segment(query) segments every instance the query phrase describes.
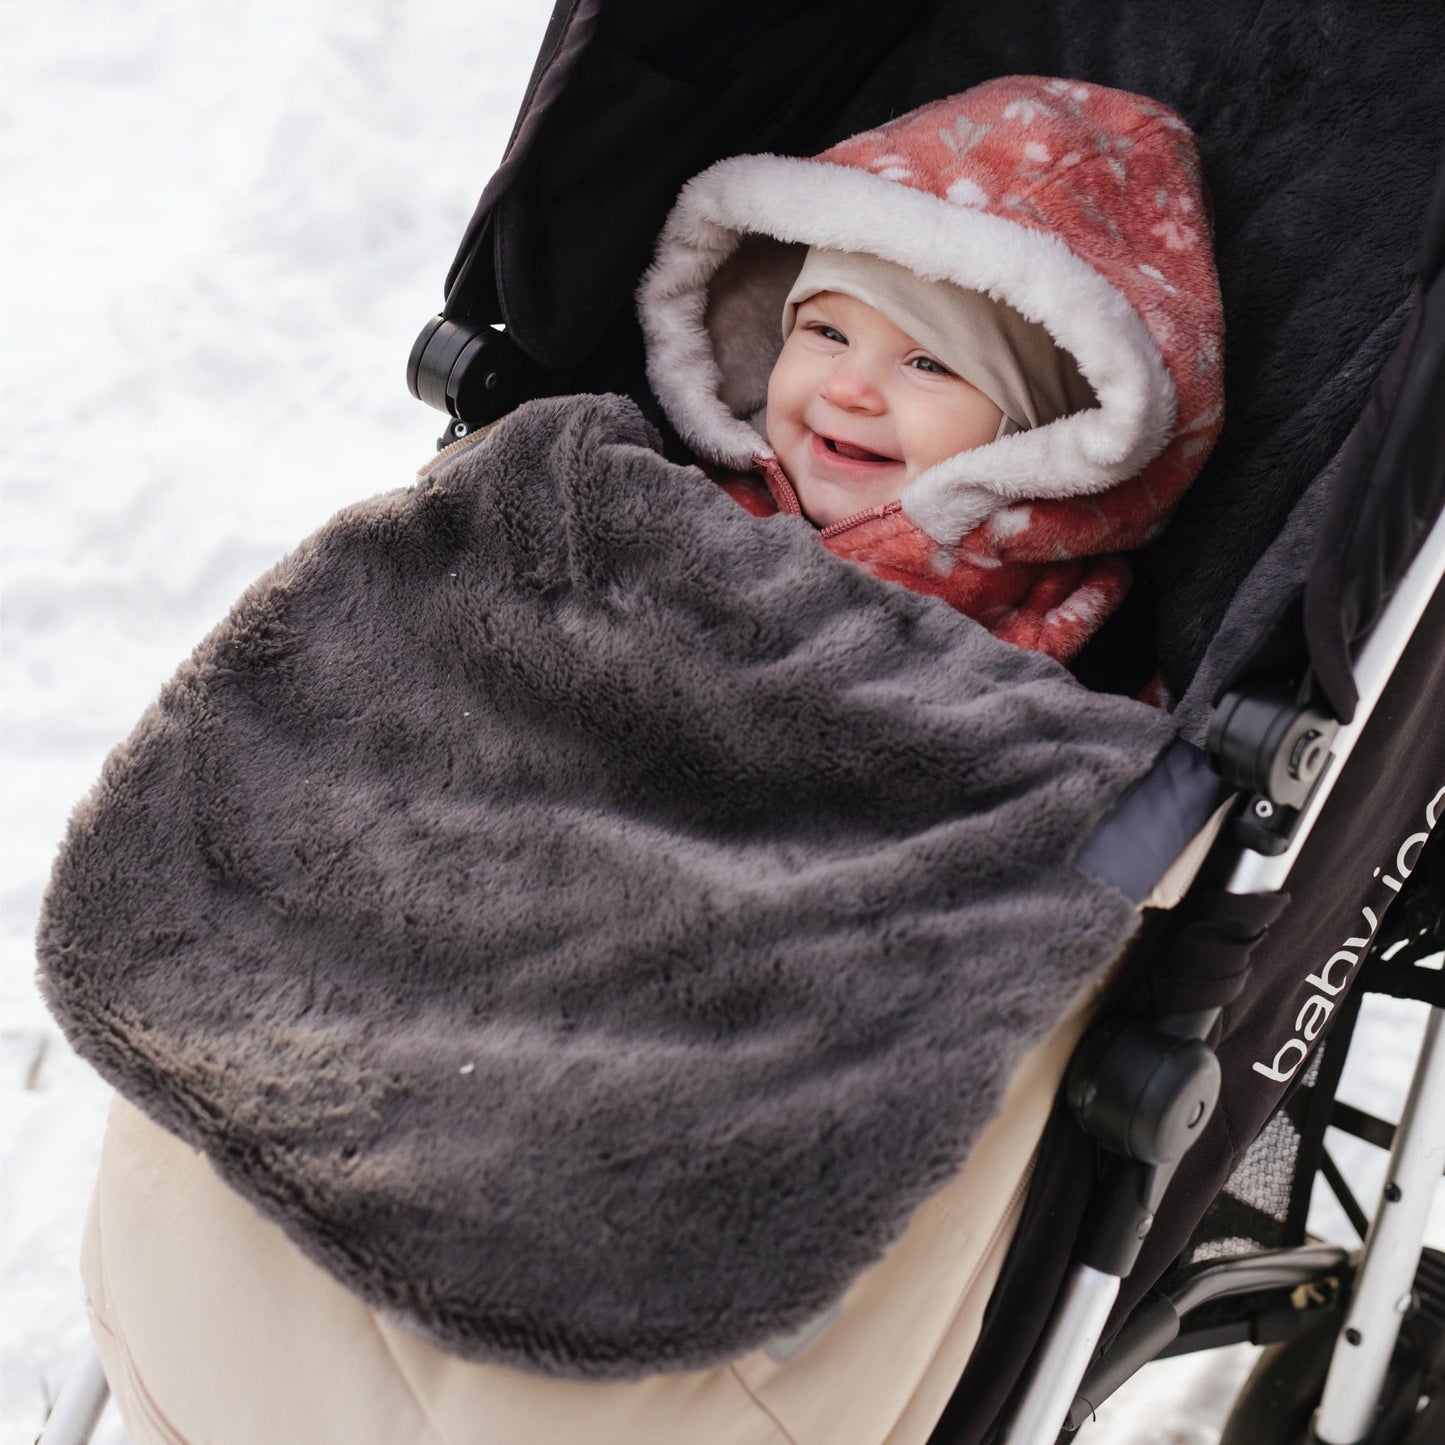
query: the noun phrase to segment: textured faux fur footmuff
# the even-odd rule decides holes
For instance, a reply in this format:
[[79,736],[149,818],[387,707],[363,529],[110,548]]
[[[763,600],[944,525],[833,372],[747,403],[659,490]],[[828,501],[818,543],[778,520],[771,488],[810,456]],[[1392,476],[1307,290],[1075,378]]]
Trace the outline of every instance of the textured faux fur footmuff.
[[695,470],[667,463],[633,403],[611,396],[534,401],[408,487],[345,510],[250,590],[165,689],[74,817],[43,913],[42,986],[78,1051],[154,1119],[205,1153],[225,1180],[362,1299],[462,1356],[577,1377],[614,1378],[709,1365],[802,1325],[833,1304],[970,1156],[1016,1065],[1112,961],[1137,925],[1133,902],[1074,868],[1078,847],[1171,738],[1169,718],[1132,700],[1088,693],[1054,660],[1009,646],[939,602],[882,582],[826,552],[803,520],[752,518]]

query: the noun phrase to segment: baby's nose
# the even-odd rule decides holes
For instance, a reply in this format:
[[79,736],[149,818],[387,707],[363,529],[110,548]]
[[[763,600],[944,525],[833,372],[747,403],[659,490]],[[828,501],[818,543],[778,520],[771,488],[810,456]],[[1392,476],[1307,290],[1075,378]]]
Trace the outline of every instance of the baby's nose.
[[830,370],[822,388],[822,395],[835,405],[849,409],[879,409],[883,403],[882,392],[872,367],[863,359],[850,355],[838,358]]

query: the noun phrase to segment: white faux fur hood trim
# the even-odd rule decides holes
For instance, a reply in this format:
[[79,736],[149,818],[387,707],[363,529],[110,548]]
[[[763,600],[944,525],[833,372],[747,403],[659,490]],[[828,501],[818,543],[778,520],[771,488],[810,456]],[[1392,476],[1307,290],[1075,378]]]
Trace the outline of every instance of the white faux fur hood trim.
[[750,155],[720,161],[685,185],[660,237],[657,256],[637,290],[651,386],[683,440],[708,462],[745,469],[755,456],[771,454],[749,422],[732,414],[718,395],[722,379],[705,322],[710,283],[746,234],[757,233],[787,243],[867,252],[907,267],[928,280],[945,280],[985,292],[1045,327],[1061,347],[1072,353],[1099,406],[951,457],[917,477],[901,495],[903,511],[936,541],[951,546],[998,508],[1020,500],[1092,495],[1134,475],[1165,448],[1174,426],[1176,387],[1144,322],[1124,294],[1055,237],[851,166],[772,155]]

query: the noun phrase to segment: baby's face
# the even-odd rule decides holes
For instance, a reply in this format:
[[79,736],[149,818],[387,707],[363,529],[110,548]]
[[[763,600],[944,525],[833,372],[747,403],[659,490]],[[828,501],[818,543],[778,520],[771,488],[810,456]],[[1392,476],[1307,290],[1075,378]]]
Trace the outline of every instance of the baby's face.
[[998,406],[976,388],[952,372],[871,305],[841,293],[824,292],[804,302],[769,379],[766,419],[767,437],[808,518],[821,528],[896,498],[911,480],[948,456],[994,441],[1002,415]]

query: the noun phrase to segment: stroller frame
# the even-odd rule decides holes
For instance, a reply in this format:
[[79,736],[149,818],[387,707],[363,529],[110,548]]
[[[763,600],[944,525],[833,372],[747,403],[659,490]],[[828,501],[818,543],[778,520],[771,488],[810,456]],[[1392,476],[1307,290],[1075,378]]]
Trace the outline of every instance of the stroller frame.
[[[1365,1438],[1385,1379],[1421,1255],[1432,1189],[1445,1161],[1445,1010],[1434,1008],[1431,1015],[1391,1154],[1388,1174],[1355,1278],[1351,1305],[1334,1353],[1314,1434],[1328,1445],[1352,1445]],[[1081,1260],[1072,1267],[1028,1373],[1023,1391],[1005,1438],[1006,1445],[1037,1445],[1080,1423],[1103,1397],[1097,1387],[1113,1376],[1105,1395],[1134,1372],[1113,1368],[1086,1378],[1113,1306],[1179,1158],[1207,1119],[1218,1092],[1218,1069],[1202,1063],[1170,1089],[1146,1100],[1163,1128],[1183,1111],[1187,1126],[1165,1147],[1163,1159],[1131,1158],[1133,1166],[1096,1205],[1095,1225],[1082,1237],[1080,1255],[1104,1254],[1099,1265]],[[1225,888],[1238,895],[1280,892],[1423,613],[1445,576],[1445,519],[1438,519],[1354,664],[1360,699],[1353,720],[1340,726],[1282,851],[1271,856],[1243,843]],[[1339,1270],[1339,1253],[1307,1246],[1279,1257],[1252,1256],[1212,1268],[1210,1286],[1194,1292],[1192,1306],[1230,1292],[1237,1275],[1247,1288],[1306,1283]],[[1137,1093],[1132,1098],[1089,1099],[1081,1121],[1091,1133],[1090,1117],[1128,1117],[1134,1127],[1149,1079],[1134,1075],[1109,1081]],[[1218,1010],[1202,1015],[1158,1022],[1162,1035],[1201,1041],[1215,1023]],[[1267,821],[1289,802],[1264,790],[1243,802],[1242,812]],[[1170,1339],[1131,1341],[1157,1347],[1134,1362],[1141,1366]],[[1071,1103],[1079,1100],[1088,1087],[1076,1076],[1070,1080]]]

